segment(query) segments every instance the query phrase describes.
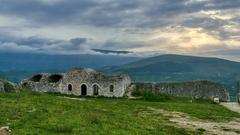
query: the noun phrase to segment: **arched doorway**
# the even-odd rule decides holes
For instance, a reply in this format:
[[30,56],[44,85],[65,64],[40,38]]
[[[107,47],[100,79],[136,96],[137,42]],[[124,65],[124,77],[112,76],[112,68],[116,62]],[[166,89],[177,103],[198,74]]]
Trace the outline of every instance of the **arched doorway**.
[[99,96],[99,86],[96,84],[94,84],[93,87],[93,95],[97,96],[98,94]]
[[72,91],[72,85],[70,84],[68,84],[68,91]]
[[82,84],[81,87],[81,94],[82,96],[86,96],[87,94],[87,86],[84,84]]

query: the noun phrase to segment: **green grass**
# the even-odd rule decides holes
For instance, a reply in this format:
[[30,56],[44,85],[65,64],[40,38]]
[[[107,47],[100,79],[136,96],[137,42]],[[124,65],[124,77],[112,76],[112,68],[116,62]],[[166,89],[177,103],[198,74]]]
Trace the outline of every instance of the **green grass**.
[[167,98],[163,101],[132,100],[121,98],[123,99],[103,98],[88,98],[82,101],[63,98],[63,97],[56,94],[52,94],[28,92],[19,92],[17,93],[0,93],[0,126],[9,126],[15,135],[34,134],[49,134],[53,135],[66,134],[79,134],[90,135],[94,134],[101,135],[111,134],[122,135],[131,134],[135,135],[139,134],[144,135],[154,134],[165,135],[172,134],[176,135],[189,134],[197,134],[200,132],[187,129],[177,128],[174,123],[169,122],[168,118],[160,114],[149,113],[149,107],[157,109],[163,109],[171,111],[177,111],[184,112],[192,116],[203,120],[218,121],[226,121],[236,117],[240,117],[239,114],[230,111],[219,105],[210,103],[206,101],[195,101],[191,103],[185,98],[180,98],[178,99],[170,97]]

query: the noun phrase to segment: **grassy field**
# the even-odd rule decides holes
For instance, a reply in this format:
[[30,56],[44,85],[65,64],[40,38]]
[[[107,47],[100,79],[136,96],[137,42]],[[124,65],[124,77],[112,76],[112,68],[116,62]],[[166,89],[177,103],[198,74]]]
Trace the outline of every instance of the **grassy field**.
[[187,129],[178,128],[175,124],[170,122],[168,117],[161,115],[152,114],[146,112],[152,111],[148,108],[161,109],[169,111],[174,111],[183,112],[193,117],[208,121],[227,121],[240,116],[239,114],[230,111],[219,105],[206,101],[196,101],[190,102],[190,100],[186,98],[175,98],[167,96],[163,96],[159,95],[152,97],[154,95],[143,95],[144,98],[139,100],[105,98],[79,98],[79,100],[66,98],[56,94],[52,94],[28,92],[20,92],[16,93],[0,93],[0,126],[9,126],[14,135],[33,134],[53,135],[66,134],[79,134],[90,135],[94,134],[101,135],[112,134],[121,135],[132,134],[134,135],[139,134],[143,135],[156,134],[163,135],[172,134],[176,135],[189,134],[200,134],[200,132]]

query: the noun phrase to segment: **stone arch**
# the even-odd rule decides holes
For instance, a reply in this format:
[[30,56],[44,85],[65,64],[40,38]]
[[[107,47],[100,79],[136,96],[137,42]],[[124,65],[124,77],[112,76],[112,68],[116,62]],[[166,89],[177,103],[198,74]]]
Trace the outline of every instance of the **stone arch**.
[[38,74],[31,77],[33,78],[29,79],[34,82],[40,82],[41,78],[42,80],[42,75],[40,74]]
[[82,96],[86,96],[87,94],[87,87],[88,89],[87,84],[83,83],[82,85],[81,83],[81,94]]
[[72,84],[68,84],[67,89],[68,87],[68,91],[72,91],[73,89],[73,88]]
[[58,74],[52,74],[54,75],[50,75],[48,78],[48,82],[51,83],[56,83],[60,81],[63,77],[62,75]]
[[92,85],[93,93],[93,95],[97,96],[98,94],[99,96],[99,91],[100,87],[99,84],[95,83]]

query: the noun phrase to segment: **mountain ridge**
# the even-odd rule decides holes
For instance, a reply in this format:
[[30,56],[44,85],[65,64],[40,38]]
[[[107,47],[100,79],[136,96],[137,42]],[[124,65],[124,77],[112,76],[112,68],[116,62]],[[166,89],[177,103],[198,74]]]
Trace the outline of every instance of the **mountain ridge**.
[[240,79],[240,62],[237,62],[218,58],[212,57],[200,57],[196,56],[176,55],[169,54],[167,55],[162,55],[154,57],[144,59],[140,60],[134,62],[119,66],[105,68],[103,72],[107,72],[111,74],[129,74],[134,82],[177,82],[181,81],[200,80],[209,80],[217,82],[224,84],[230,93],[230,95],[235,96],[237,89],[236,84]]

